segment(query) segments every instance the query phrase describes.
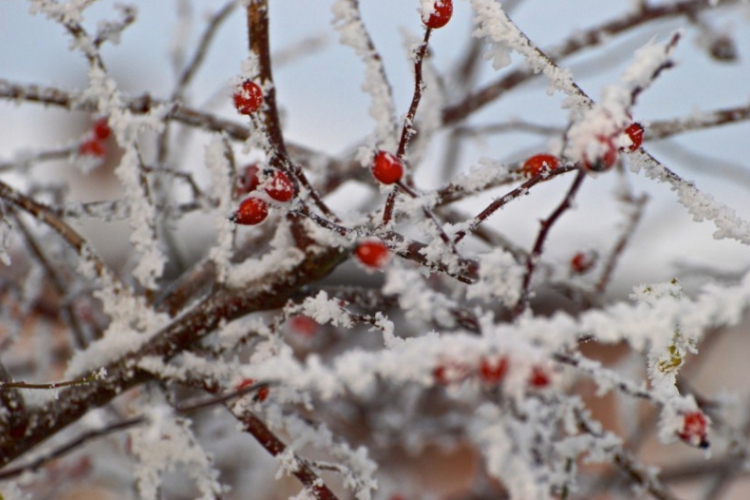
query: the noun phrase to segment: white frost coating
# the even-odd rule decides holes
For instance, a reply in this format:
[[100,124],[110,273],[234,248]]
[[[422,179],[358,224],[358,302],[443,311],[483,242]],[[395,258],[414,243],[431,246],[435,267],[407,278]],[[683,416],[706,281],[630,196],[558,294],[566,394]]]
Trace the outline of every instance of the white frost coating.
[[716,200],[710,195],[701,191],[691,182],[683,179],[670,171],[647,153],[637,152],[631,154],[631,170],[638,173],[642,168],[648,178],[669,184],[672,191],[676,192],[680,203],[686,208],[696,222],[712,221],[717,228],[713,235],[714,239],[734,239],[746,245],[750,244],[750,222],[738,216],[735,210]]
[[430,289],[425,283],[419,272],[405,268],[404,269],[396,260],[386,273],[386,281],[382,289],[383,293],[387,295],[399,295],[399,306],[406,312],[407,318],[414,320],[421,320],[429,323],[433,321],[444,327],[454,327],[455,320],[449,311],[456,306],[445,296]]
[[467,298],[482,298],[491,301],[498,299],[509,308],[519,301],[522,281],[525,273],[525,268],[517,263],[510,253],[501,248],[497,248],[479,257],[479,280],[467,288]]
[[226,279],[233,243],[233,225],[229,218],[232,185],[231,180],[231,166],[225,154],[225,147],[220,137],[215,137],[206,148],[205,161],[211,175],[212,185],[211,193],[213,198],[219,201],[218,208],[215,212],[213,224],[217,232],[217,244],[210,249],[208,256],[216,265],[218,281],[223,283]]
[[514,423],[512,418],[495,405],[485,404],[478,408],[476,412],[477,418],[471,421],[469,431],[473,440],[478,443],[486,462],[487,472],[492,476],[501,480],[510,493],[510,498],[534,500],[544,500],[552,498],[550,494],[550,486],[539,474],[535,474],[532,467],[533,459],[522,455],[530,453],[528,445],[518,444],[528,438],[524,429]]
[[[599,342],[615,344],[625,340],[640,351],[665,349],[673,339],[675,325],[689,325],[690,331],[685,331],[686,338],[700,339],[704,331],[712,327],[737,325],[750,303],[750,273],[739,285],[727,288],[707,287],[696,299],[667,297],[658,298],[651,304],[618,304],[599,310],[586,312],[577,319],[562,313],[549,317],[526,317],[514,324],[493,324],[491,320],[482,320],[482,335],[456,332],[444,336],[432,334],[400,341],[387,350],[375,352],[349,351],[337,357],[327,366],[322,365],[318,358],[312,357],[303,366],[288,352],[255,362],[254,373],[261,379],[278,381],[283,385],[318,392],[325,400],[348,391],[366,398],[373,389],[377,378],[399,384],[407,383],[433,385],[432,370],[443,359],[478,360],[489,352],[508,353],[514,364],[533,363],[550,358],[552,352],[564,350],[582,335],[594,335]],[[405,289],[408,282],[416,281],[404,270],[392,274],[401,276],[399,289]],[[669,403],[670,395],[655,390],[652,394],[655,400]],[[413,306],[418,310],[426,306],[420,303]],[[680,399],[676,404],[685,404],[686,399]],[[437,309],[445,305],[432,305]]]
[[493,69],[498,70],[511,64],[510,51],[514,50],[523,56],[533,71],[537,73],[542,72],[550,81],[550,92],[554,89],[561,91],[569,97],[568,103],[578,108],[584,108],[590,105],[590,100],[579,91],[574,84],[570,70],[560,68],[553,64],[507,16],[499,2],[495,0],[471,0],[471,4],[476,13],[474,20],[476,28],[472,35],[479,38],[486,38],[491,44],[491,50],[485,55],[485,59],[493,59]]
[[288,227],[288,223],[281,220],[271,243],[271,250],[258,259],[252,258],[231,267],[227,279],[228,286],[235,288],[245,286],[266,276],[283,273],[290,270],[304,259],[304,253],[296,247]]
[[321,325],[330,324],[347,328],[351,328],[354,324],[346,311],[342,307],[337,299],[330,299],[325,291],[321,291],[314,297],[310,297],[304,300],[300,307],[302,314],[310,317]]
[[160,132],[164,127],[163,116],[168,110],[166,105],[152,109],[148,114],[137,116],[125,109],[122,96],[113,79],[97,66],[93,65],[89,70],[89,86],[82,94],[82,98],[94,100],[100,113],[109,117],[109,125],[124,151],[122,158],[115,172],[123,187],[123,197],[130,201],[129,224],[132,230],[130,241],[141,256],[132,274],[145,287],[151,289],[156,288],[156,280],[161,276],[166,262],[166,258],[160,246],[155,227],[156,209],[142,184],[142,176],[145,175],[141,169],[136,142],[140,133],[148,130]]
[[[568,144],[564,154],[573,161],[584,161],[603,157],[610,147],[625,148],[631,145],[630,137],[620,132],[633,121],[629,114],[633,92],[637,89],[643,90],[649,87],[657,70],[669,61],[675,47],[674,37],[667,42],[657,44],[653,38],[643,47],[636,51],[634,60],[626,69],[621,76],[619,84],[606,86],[603,90],[600,101],[588,109],[581,109],[581,117],[571,127],[568,133]],[[611,144],[601,138],[612,138]]]
[[163,404],[145,405],[148,409],[149,425],[142,428],[137,427],[130,432],[133,453],[138,459],[135,470],[136,485],[141,498],[156,498],[164,474],[173,471],[177,464],[182,464],[200,492],[200,499],[212,500],[222,493],[223,489],[218,480],[219,474],[212,464],[212,457],[203,450],[190,429],[190,422],[186,419],[173,417],[169,407]]
[[[362,21],[357,0],[338,0],[332,5],[334,27],[340,32],[340,42],[355,49],[356,54],[365,62],[365,76],[362,89],[371,96],[372,102],[369,112],[376,122],[375,134],[378,148],[394,152],[397,145],[397,126],[395,106],[393,99],[391,87],[385,75],[385,69],[382,62]],[[372,159],[371,153],[364,164],[368,166]]]

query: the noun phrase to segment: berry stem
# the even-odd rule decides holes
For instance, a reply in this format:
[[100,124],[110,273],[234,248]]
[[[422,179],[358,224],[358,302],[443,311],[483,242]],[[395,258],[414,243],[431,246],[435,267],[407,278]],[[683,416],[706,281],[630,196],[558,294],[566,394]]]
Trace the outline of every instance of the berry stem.
[[532,251],[529,255],[526,261],[526,272],[524,276],[520,298],[513,311],[514,318],[520,316],[528,306],[529,300],[530,283],[538,261],[543,251],[543,247],[549,232],[554,223],[572,206],[572,202],[587,174],[585,170],[579,168],[576,178],[561,203],[552,213],[547,219],[541,221],[541,227]]

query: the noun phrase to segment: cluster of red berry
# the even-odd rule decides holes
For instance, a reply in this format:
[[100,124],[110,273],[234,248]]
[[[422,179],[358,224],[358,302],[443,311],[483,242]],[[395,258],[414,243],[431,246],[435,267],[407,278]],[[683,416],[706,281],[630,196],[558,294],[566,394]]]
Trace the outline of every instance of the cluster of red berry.
[[[245,167],[237,182],[236,193],[239,197],[255,191],[262,186],[267,196],[278,202],[285,203],[293,199],[295,191],[293,183],[285,173],[274,169],[266,169],[261,172],[257,165],[252,164]],[[263,199],[256,196],[249,196],[242,201],[238,209],[230,218],[233,222],[243,225],[255,225],[261,223],[268,216],[268,203]]]
[[[435,367],[432,374],[435,383],[445,386],[462,381],[475,375],[486,385],[492,387],[502,383],[510,364],[506,356],[482,357],[477,367],[454,361],[447,361]],[[550,373],[544,368],[535,364],[527,377],[527,387],[534,389],[541,389],[547,387],[551,382]]]
[[623,133],[627,135],[631,142],[630,146],[619,149],[622,151],[632,152],[640,148],[643,141],[644,128],[638,123],[634,122],[631,125],[611,136],[597,136],[596,139],[603,147],[601,149],[602,153],[593,158],[589,158],[584,156],[582,164],[586,170],[597,172],[605,171],[611,168],[617,160],[619,152],[614,143],[614,138]]
[[106,155],[106,148],[105,141],[111,134],[111,130],[108,125],[106,118],[100,118],[94,122],[89,136],[87,139],[80,143],[78,151],[80,155],[87,156],[91,156],[101,158]]

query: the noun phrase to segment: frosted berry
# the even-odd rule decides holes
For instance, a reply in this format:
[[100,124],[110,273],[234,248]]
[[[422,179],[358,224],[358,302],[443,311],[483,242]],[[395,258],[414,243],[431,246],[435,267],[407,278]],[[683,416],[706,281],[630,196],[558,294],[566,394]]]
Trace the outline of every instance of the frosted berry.
[[356,256],[361,263],[367,267],[375,269],[381,268],[386,264],[390,257],[390,253],[386,245],[379,241],[365,241],[358,245],[355,251]]
[[453,361],[449,361],[435,367],[432,372],[433,378],[436,384],[442,385],[446,386],[464,380],[470,373],[469,368],[462,364]]
[[708,420],[704,413],[700,411],[687,412],[683,416],[683,425],[678,435],[685,443],[702,448],[707,448],[709,444],[707,438],[708,424]]
[[90,138],[83,142],[79,146],[79,154],[85,156],[104,157],[106,154],[106,148],[103,142],[96,138]]
[[315,336],[319,328],[318,323],[311,317],[304,315],[296,315],[289,319],[289,327],[293,331],[301,336],[310,338]]
[[594,253],[578,252],[571,258],[570,263],[570,269],[572,273],[577,274],[582,274],[586,272],[592,268],[596,260],[596,256]]
[[432,29],[437,29],[446,25],[450,20],[452,16],[453,10],[452,0],[435,0],[434,9],[425,23],[426,26]]
[[530,376],[528,380],[529,385],[533,388],[544,388],[550,384],[550,379],[549,375],[546,370],[538,366],[533,366]]
[[601,150],[597,156],[590,158],[584,155],[583,167],[587,170],[595,172],[600,172],[608,170],[617,162],[618,153],[611,138],[599,136],[596,139],[599,143]]
[[640,148],[643,142],[643,138],[644,130],[642,126],[638,123],[633,123],[625,129],[625,133],[631,139],[631,145],[625,150],[632,152]]
[[398,157],[387,152],[383,151],[379,151],[375,158],[372,168],[372,173],[377,180],[384,184],[389,185],[400,181],[403,175],[403,165]]
[[263,102],[263,93],[261,88],[255,83],[249,80],[245,80],[240,86],[238,86],[234,94],[234,101],[235,107],[240,114],[251,115],[259,110]]
[[480,365],[480,369],[479,374],[482,381],[489,385],[496,385],[500,383],[504,377],[508,366],[508,359],[503,355],[502,357],[492,358],[482,358]]
[[102,118],[97,120],[94,124],[92,129],[95,137],[100,140],[106,140],[111,134],[111,130],[108,125],[107,118]]
[[288,176],[284,173],[280,171],[276,171],[272,175],[270,179],[264,183],[266,193],[273,199],[280,202],[287,202],[293,198],[294,194],[294,186]]
[[243,378],[237,385],[235,390],[240,391],[254,384],[255,383],[254,379],[250,378]]
[[255,225],[261,223],[268,216],[268,207],[266,202],[261,199],[253,197],[249,197],[243,200],[238,209],[230,218],[231,221],[237,224],[244,225]]
[[527,159],[523,165],[521,170],[524,175],[530,177],[536,176],[546,168],[550,171],[554,170],[559,167],[559,161],[557,157],[547,154],[537,154]]
[[237,194],[242,195],[247,194],[257,189],[260,183],[259,174],[259,167],[255,164],[250,164],[245,167],[243,172],[237,179]]

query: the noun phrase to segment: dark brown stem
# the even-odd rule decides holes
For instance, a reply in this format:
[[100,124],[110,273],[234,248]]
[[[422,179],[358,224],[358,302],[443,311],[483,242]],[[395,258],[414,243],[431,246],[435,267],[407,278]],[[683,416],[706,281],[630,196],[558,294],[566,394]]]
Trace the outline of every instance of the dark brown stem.
[[520,298],[513,311],[514,317],[520,316],[528,306],[531,280],[538,261],[542,255],[544,244],[550,230],[554,224],[571,206],[573,200],[583,181],[587,174],[583,169],[579,169],[576,177],[574,181],[560,205],[556,208],[548,218],[540,222],[541,227],[532,251],[526,261],[526,271],[524,276]]

